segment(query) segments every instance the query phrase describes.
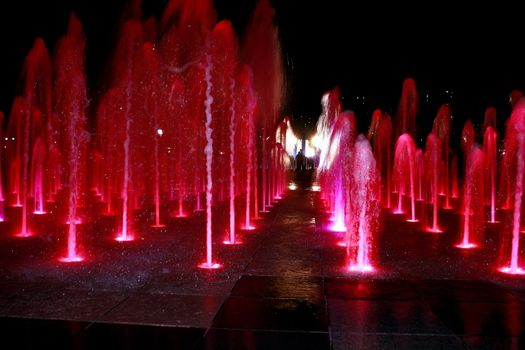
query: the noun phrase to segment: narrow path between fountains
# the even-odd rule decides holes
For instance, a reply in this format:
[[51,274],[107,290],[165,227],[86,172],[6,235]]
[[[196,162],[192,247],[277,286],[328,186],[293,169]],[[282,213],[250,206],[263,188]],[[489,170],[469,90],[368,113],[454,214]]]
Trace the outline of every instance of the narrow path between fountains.
[[[218,237],[215,246],[217,258],[224,266],[218,270],[197,269],[198,260],[203,258],[204,241],[203,218],[172,220],[163,230],[143,229],[141,239],[128,245],[101,238],[104,231],[96,231],[90,239],[103,242],[101,250],[88,250],[90,258],[85,263],[72,266],[49,260],[47,253],[55,248],[46,235],[33,238],[31,243],[5,236],[1,238],[0,333],[4,344],[13,344],[20,348],[47,347],[56,349],[67,348],[288,349],[467,349],[490,348],[517,349],[523,347],[522,335],[525,329],[525,292],[498,281],[482,281],[482,276],[461,270],[454,265],[477,266],[485,251],[469,258],[478,261],[471,265],[447,244],[456,239],[453,233],[436,236],[419,232],[398,216],[384,212],[384,229],[378,240],[374,274],[352,274],[347,270],[345,248],[336,245],[342,238],[326,230],[328,219],[320,202],[320,194],[309,189],[298,189],[287,193],[258,224],[257,231],[241,233],[243,244],[236,246],[221,245]],[[451,230],[454,226],[454,214],[448,212],[446,219]],[[228,219],[217,210],[218,221]],[[441,262],[432,264],[439,255]]]

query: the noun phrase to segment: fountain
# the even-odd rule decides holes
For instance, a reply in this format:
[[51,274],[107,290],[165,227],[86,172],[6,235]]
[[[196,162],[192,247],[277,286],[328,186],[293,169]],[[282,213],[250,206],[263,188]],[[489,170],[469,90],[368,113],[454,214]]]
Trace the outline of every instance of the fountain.
[[357,139],[352,154],[352,162],[349,169],[352,174],[350,180],[350,186],[351,198],[347,216],[348,220],[347,226],[349,227],[346,241],[347,253],[349,260],[349,271],[364,273],[374,271],[371,259],[373,238],[378,229],[379,209],[379,200],[377,196],[379,184],[379,176],[370,144],[364,136],[360,135]]
[[438,224],[439,189],[440,163],[441,143],[439,137],[432,132],[427,138],[425,154],[425,176],[429,185],[427,193],[432,196],[430,202],[433,208],[432,215],[432,225],[426,228],[427,231],[433,233],[438,233],[442,232]]
[[399,214],[403,214],[403,197],[405,194],[405,190],[408,184],[410,200],[410,218],[406,220],[409,222],[418,222],[416,216],[415,199],[415,163],[416,149],[415,144],[412,138],[409,134],[402,134],[398,139],[395,147],[394,164],[393,168],[394,178],[398,195],[398,205],[394,213]]
[[522,205],[523,185],[525,171],[525,99],[520,99],[516,104],[507,125],[505,141],[505,146],[507,167],[510,177],[513,181],[513,203],[512,214],[510,252],[508,261],[508,265],[500,268],[500,271],[510,274],[525,274],[525,270],[519,265],[520,243],[520,232]]
[[484,186],[485,176],[484,169],[484,154],[479,145],[474,144],[468,153],[465,170],[465,175],[463,195],[463,230],[461,242],[455,246],[459,248],[468,249],[477,247],[483,240],[484,220],[479,220],[485,215]]

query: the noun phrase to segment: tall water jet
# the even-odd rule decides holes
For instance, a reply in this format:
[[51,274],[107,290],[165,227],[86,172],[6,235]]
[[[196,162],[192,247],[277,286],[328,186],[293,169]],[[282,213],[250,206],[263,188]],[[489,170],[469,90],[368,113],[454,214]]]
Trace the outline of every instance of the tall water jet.
[[39,215],[46,214],[44,207],[44,171],[46,155],[46,146],[44,141],[42,137],[38,137],[35,141],[33,147],[31,166],[31,179],[30,181],[32,185],[32,193],[34,208],[33,213]]
[[513,181],[513,209],[511,231],[510,258],[508,264],[500,269],[501,272],[512,274],[524,274],[525,270],[521,268],[519,263],[520,245],[520,231],[522,208],[523,186],[525,171],[525,99],[521,98],[516,104],[507,125],[505,144],[506,159],[510,177]]
[[[251,221],[251,209],[252,205],[251,200],[252,196],[252,174],[256,175],[254,163],[255,131],[254,118],[257,104],[257,100],[253,90],[253,79],[251,69],[246,65],[242,67],[240,74],[239,91],[238,95],[240,100],[240,105],[243,106],[242,114],[244,114],[242,117],[246,124],[246,135],[245,139],[247,140],[246,155],[246,177],[245,190],[246,194],[245,211],[244,230],[251,230],[255,229]],[[255,183],[253,185],[255,188]]]
[[440,140],[433,132],[427,137],[425,153],[426,173],[427,182],[429,185],[429,189],[428,193],[432,195],[432,199],[431,202],[433,206],[432,223],[432,227],[427,227],[427,231],[434,233],[438,233],[442,232],[438,224],[439,179],[441,144]]
[[487,191],[489,196],[490,202],[490,223],[496,223],[495,215],[496,211],[496,181],[497,159],[497,135],[495,131],[492,126],[488,126],[485,130],[484,136],[483,147],[483,151],[485,159],[485,164],[486,184],[488,185],[485,187],[491,190]]
[[351,174],[351,198],[348,217],[347,252],[349,260],[349,270],[362,273],[369,272],[374,270],[371,259],[373,238],[378,229],[379,207],[379,200],[377,196],[379,184],[379,176],[370,144],[364,136],[360,135],[355,144],[352,157],[351,166],[348,170]]
[[398,214],[404,213],[403,208],[403,197],[408,183],[410,200],[411,205],[409,222],[419,222],[416,217],[415,198],[415,160],[416,146],[411,136],[405,133],[400,136],[396,142],[394,160],[394,177],[396,182],[398,194],[398,204],[397,208],[394,212]]
[[345,111],[338,116],[334,124],[330,139],[330,152],[329,158],[330,160],[329,169],[332,173],[332,188],[334,192],[333,199],[333,223],[329,229],[335,232],[347,232],[346,219],[347,204],[350,200],[350,175],[348,170],[350,167],[356,136],[356,128],[355,114],[351,111]]
[[455,154],[452,159],[451,166],[452,186],[451,193],[451,197],[454,198],[459,198],[459,194],[458,165],[458,158],[457,154]]
[[[0,161],[0,222],[2,222],[5,220],[4,211],[4,204],[5,200],[3,187],[2,168],[2,162]],[[0,137],[3,137],[4,133],[3,127],[4,123],[4,115],[2,111],[0,111]],[[2,151],[0,148],[0,160],[2,159]]]
[[[390,116],[387,113],[383,114],[380,110],[376,110],[373,115],[372,122],[369,132],[369,139],[373,149],[382,184],[379,189],[380,196],[380,200],[383,201],[383,205],[387,208],[391,208],[391,184],[392,178],[391,174],[392,164],[392,124]],[[383,191],[385,194],[383,197]]]
[[432,131],[440,140],[441,153],[440,157],[442,161],[441,166],[443,168],[442,173],[442,181],[440,181],[440,194],[445,194],[445,200],[444,209],[451,209],[452,207],[450,203],[450,170],[449,161],[450,155],[449,144],[452,115],[450,107],[448,104],[443,104],[438,111],[436,118],[434,120]]
[[477,247],[478,243],[482,241],[482,236],[484,228],[484,220],[479,219],[484,217],[485,210],[484,201],[484,153],[477,144],[474,144],[468,154],[466,164],[463,195],[463,230],[461,242],[456,246],[459,248],[468,249]]
[[205,69],[206,97],[204,102],[205,106],[205,126],[206,144],[204,149],[206,162],[206,261],[199,266],[203,268],[213,269],[220,268],[219,264],[213,262],[212,255],[212,196],[213,186],[212,171],[213,151],[212,106],[213,101],[212,90],[212,61],[211,57],[208,53],[206,56]]
[[153,156],[154,173],[153,188],[153,196],[155,212],[155,222],[152,226],[156,228],[161,228],[166,226],[161,222],[160,211],[161,171],[161,142],[163,138],[165,130],[163,116],[165,115],[160,107],[159,100],[161,96],[159,89],[159,61],[157,56],[155,47],[150,43],[146,43],[143,47],[143,53],[144,81],[145,109],[151,120],[150,135],[153,134],[154,143]]
[[20,166],[21,170],[20,187],[22,211],[21,222],[21,229],[17,236],[22,237],[29,237],[31,234],[28,229],[27,220],[27,212],[28,208],[27,199],[30,189],[31,159],[32,147],[35,141],[39,137],[44,138],[50,134],[51,130],[50,126],[46,121],[51,119],[51,60],[47,49],[44,43],[41,39],[37,39],[26,58],[24,65],[24,94],[23,98],[27,104],[21,121],[20,130],[21,145],[16,151],[21,152],[15,156],[21,160]]
[[269,0],[263,0],[258,2],[247,27],[242,50],[244,62],[250,65],[253,71],[254,81],[254,87],[258,96],[257,138],[260,142],[258,153],[261,160],[261,191],[260,196],[262,205],[260,210],[265,212],[270,204],[268,199],[271,194],[269,190],[270,152],[273,140],[271,136],[278,118],[283,94],[283,87],[284,83],[283,66],[278,32],[274,20],[275,12],[271,5]]
[[122,204],[121,224],[120,229],[115,239],[121,242],[134,240],[134,236],[130,230],[132,205],[130,198],[132,188],[133,172],[133,162],[132,158],[135,144],[132,144],[132,126],[134,122],[136,110],[133,107],[133,103],[139,102],[133,99],[137,90],[133,88],[135,83],[134,75],[137,69],[136,65],[137,57],[141,54],[142,42],[142,33],[141,22],[130,20],[124,23],[115,59],[120,60],[116,74],[116,88],[120,96],[122,102],[121,113],[119,122],[123,124],[123,134],[121,137],[122,162],[121,194]]
[[55,64],[57,74],[55,87],[56,103],[56,111],[62,126],[65,150],[64,157],[68,188],[68,235],[67,254],[61,261],[68,262],[77,262],[82,260],[77,248],[78,207],[85,190],[86,157],[89,138],[87,131],[86,109],[87,105],[87,94],[84,62],[85,38],[82,32],[82,27],[75,15],[71,15],[68,32],[58,43]]
[[416,138],[416,119],[419,109],[419,95],[416,86],[415,80],[411,78],[406,78],[403,83],[402,92],[396,116],[396,137],[398,137],[405,133],[409,134],[412,138]]

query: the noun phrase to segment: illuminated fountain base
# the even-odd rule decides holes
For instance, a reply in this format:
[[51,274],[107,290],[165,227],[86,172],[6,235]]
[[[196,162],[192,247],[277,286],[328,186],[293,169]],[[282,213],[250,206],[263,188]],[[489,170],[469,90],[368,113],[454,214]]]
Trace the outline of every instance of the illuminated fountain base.
[[463,243],[455,245],[456,248],[465,249],[473,249],[478,247],[478,245],[473,243]]
[[351,272],[365,273],[369,273],[374,272],[374,268],[370,265],[350,265],[348,269]]
[[525,270],[519,267],[515,268],[507,267],[503,267],[499,269],[497,269],[501,272],[506,274],[515,275],[525,275]]
[[60,258],[59,261],[65,263],[73,263],[82,262],[84,260],[83,258],[79,256],[74,256],[76,257],[68,257]]
[[219,269],[223,266],[221,264],[215,263],[209,264],[205,262],[198,265],[199,268],[206,269]]

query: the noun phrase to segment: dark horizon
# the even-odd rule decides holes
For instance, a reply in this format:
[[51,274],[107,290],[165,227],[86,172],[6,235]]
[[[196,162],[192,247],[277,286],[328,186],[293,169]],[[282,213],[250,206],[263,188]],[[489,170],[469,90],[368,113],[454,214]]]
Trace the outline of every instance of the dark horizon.
[[[322,6],[317,2],[283,1],[273,0],[282,43],[284,67],[287,78],[287,97],[283,105],[283,114],[291,114],[294,127],[300,132],[311,134],[320,111],[320,100],[323,93],[339,85],[341,89],[344,108],[356,110],[360,131],[365,131],[373,109],[380,108],[395,115],[404,77],[412,77],[416,80],[422,103],[421,127],[428,128],[428,119],[433,119],[439,104],[451,101],[458,124],[470,117],[475,123],[481,123],[484,109],[491,104],[497,108],[500,121],[509,117],[508,96],[511,89],[525,89],[524,53],[516,46],[519,41],[518,21],[512,19],[518,15],[502,5],[461,10],[444,4],[419,8],[388,7],[375,5],[349,4],[334,0],[323,1]],[[16,91],[24,58],[37,37],[43,37],[51,53],[57,40],[65,33],[70,12],[75,11],[83,24],[87,39],[87,73],[91,99],[96,98],[106,87],[104,81],[123,8],[128,1],[122,0],[105,1],[99,0],[61,0],[50,3],[31,0],[23,3],[0,4],[0,34],[3,50],[2,64],[0,70],[0,109],[7,114]],[[215,0],[219,20],[229,18],[240,36],[256,0]],[[159,0],[144,0],[144,16],[154,15],[158,17],[167,1]],[[417,18],[411,15],[416,12],[421,13]],[[430,101],[426,105],[427,93]]]

